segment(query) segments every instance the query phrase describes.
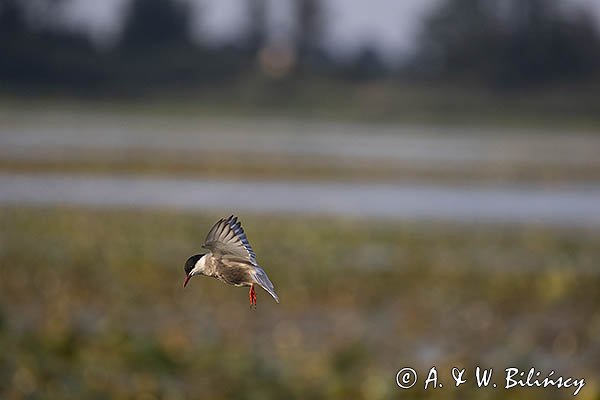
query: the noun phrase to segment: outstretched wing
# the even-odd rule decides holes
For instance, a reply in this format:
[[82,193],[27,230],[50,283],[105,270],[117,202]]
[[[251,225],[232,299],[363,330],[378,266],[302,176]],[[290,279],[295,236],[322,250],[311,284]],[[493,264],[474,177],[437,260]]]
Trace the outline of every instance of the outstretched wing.
[[202,247],[208,249],[216,257],[221,257],[228,255],[239,257],[249,261],[252,265],[257,265],[256,256],[237,217],[232,215],[228,218],[219,220],[211,229],[208,234]]

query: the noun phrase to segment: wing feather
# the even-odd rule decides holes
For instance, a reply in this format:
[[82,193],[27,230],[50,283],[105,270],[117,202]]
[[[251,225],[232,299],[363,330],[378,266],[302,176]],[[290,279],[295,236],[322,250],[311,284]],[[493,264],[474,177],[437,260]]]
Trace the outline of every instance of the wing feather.
[[257,265],[256,256],[239,221],[235,216],[231,215],[230,217],[219,220],[210,230],[204,242],[203,247],[209,250],[217,257],[221,257],[228,255],[244,258],[249,261],[254,265]]
[[265,290],[274,298],[277,303],[279,303],[279,298],[275,291],[274,286],[268,277],[265,271],[259,266],[255,266],[253,269],[252,274],[259,285]]

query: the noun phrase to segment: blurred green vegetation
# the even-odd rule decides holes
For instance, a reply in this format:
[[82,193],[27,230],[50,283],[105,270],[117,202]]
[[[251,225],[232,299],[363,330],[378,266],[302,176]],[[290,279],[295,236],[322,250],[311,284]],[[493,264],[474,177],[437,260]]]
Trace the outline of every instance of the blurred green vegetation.
[[7,92],[0,96],[0,108],[8,113],[14,110],[50,110],[85,113],[91,110],[125,115],[131,114],[179,117],[216,117],[287,118],[301,121],[320,120],[354,121],[381,124],[398,122],[446,126],[525,128],[545,129],[550,133],[566,129],[597,132],[600,125],[600,83],[567,84],[520,91],[495,91],[475,86],[454,84],[446,82],[418,84],[390,79],[383,79],[366,82],[343,82],[318,78],[284,82],[272,82],[258,77],[246,80],[233,81],[223,85],[200,88],[191,85],[181,88],[168,89],[142,96],[81,98],[60,92],[49,92],[32,97]]
[[270,7],[262,0],[248,1],[245,5],[249,18],[240,35],[224,43],[212,43],[194,36],[191,31],[201,31],[203,21],[195,21],[190,3],[170,0],[130,0],[122,9],[123,23],[113,42],[100,46],[85,33],[69,27],[59,16],[70,6],[66,0],[40,0],[32,7],[27,0],[0,0],[0,80],[3,90],[0,108],[25,98],[22,107],[29,108],[32,100],[46,105],[65,101],[65,107],[74,108],[84,99],[88,108],[119,108],[125,111],[141,106],[149,113],[257,116],[261,115],[303,118],[347,119],[374,122],[400,121],[433,124],[485,125],[578,128],[597,131],[600,121],[600,35],[597,24],[584,4],[577,6],[562,0],[507,0],[500,5],[484,0],[441,0],[423,20],[411,53],[395,63],[384,62],[374,46],[367,45],[353,57],[338,57],[324,45],[331,18],[321,0],[292,0],[291,23],[296,28],[293,37],[273,38],[268,33]]
[[[65,21],[64,14],[71,4],[64,0],[39,0],[33,5],[28,0],[0,0],[0,81],[5,91],[25,96],[62,93],[83,97],[123,97],[186,91],[201,93],[220,92],[230,99],[237,97],[232,87],[262,81],[259,91],[268,102],[277,105],[281,99],[297,98],[302,102],[304,87],[320,81],[332,82],[338,86],[384,80],[390,94],[403,89],[397,82],[412,83],[423,87],[452,84],[462,88],[472,86],[484,91],[500,92],[510,90],[525,92],[535,88],[560,88],[572,84],[580,89],[599,85],[600,33],[588,4],[571,4],[564,0],[507,0],[500,4],[484,0],[445,0],[437,2],[419,24],[419,32],[407,55],[383,54],[368,40],[350,56],[340,57],[328,42],[335,12],[320,0],[293,0],[289,2],[289,22],[281,24],[274,33],[271,26],[273,9],[265,0],[250,0],[242,5],[247,20],[229,40],[210,42],[205,14],[199,19],[189,2],[170,0],[130,0],[121,9],[122,23],[116,28],[114,40],[101,46],[81,29],[75,29]],[[344,92],[323,91],[325,97],[345,99]],[[281,95],[273,94],[271,86],[279,86]],[[192,33],[206,31],[202,38]]]
[[246,289],[237,289],[208,278],[195,278],[186,289],[182,289],[184,259],[197,252],[207,230],[220,215],[192,213],[3,207],[0,215],[0,397],[4,399],[100,398],[147,399],[159,398],[342,399],[437,398],[565,399],[573,392],[555,389],[519,389],[509,390],[475,389],[473,383],[434,391],[417,388],[402,392],[395,384],[395,374],[401,367],[412,366],[422,375],[435,364],[450,385],[449,371],[453,365],[471,369],[478,365],[500,371],[506,367],[537,368],[587,379],[579,398],[600,399],[600,289],[600,236],[597,231],[529,227],[451,225],[275,216],[242,216],[249,238],[282,299],[278,306],[264,291],[258,291],[258,310],[248,308]]

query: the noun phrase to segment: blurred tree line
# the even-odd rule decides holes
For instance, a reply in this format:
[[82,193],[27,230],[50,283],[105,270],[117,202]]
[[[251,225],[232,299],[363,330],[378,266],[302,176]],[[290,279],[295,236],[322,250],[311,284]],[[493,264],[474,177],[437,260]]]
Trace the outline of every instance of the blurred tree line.
[[[597,80],[600,63],[600,38],[596,24],[588,12],[567,7],[559,0],[443,0],[425,19],[413,54],[402,66],[391,68],[383,63],[376,51],[367,47],[352,60],[338,60],[327,53],[322,44],[326,21],[322,2],[318,0],[295,0],[296,31],[289,43],[274,42],[267,37],[265,0],[247,0],[249,23],[243,39],[229,44],[210,46],[193,39],[191,32],[191,13],[188,4],[178,0],[130,0],[120,37],[109,49],[97,48],[86,34],[51,24],[34,24],[28,14],[25,0],[0,0],[0,81],[5,88],[27,89],[58,88],[87,94],[128,91],[221,84],[256,77],[293,80],[299,77],[316,76],[346,80],[362,80],[394,77],[422,81],[439,80],[518,88],[559,82]],[[61,6],[65,0],[43,0],[48,11]]]
[[[134,0],[130,2],[120,37],[114,45],[107,49],[98,48],[86,34],[50,24],[36,27],[28,17],[25,0],[0,0],[0,78],[7,86],[16,85],[20,88],[59,87],[84,93],[96,93],[147,89],[188,85],[192,82],[218,82],[236,75],[251,65],[251,56],[241,48],[208,48],[193,41],[191,35],[189,6],[182,2],[167,0]],[[45,0],[49,9],[58,8],[63,0]]]
[[424,21],[416,56],[411,60],[412,68],[418,76],[453,80],[483,82],[494,85],[518,87],[554,82],[593,79],[597,77],[600,60],[600,41],[596,23],[591,14],[584,9],[567,8],[565,3],[559,0],[446,0]]

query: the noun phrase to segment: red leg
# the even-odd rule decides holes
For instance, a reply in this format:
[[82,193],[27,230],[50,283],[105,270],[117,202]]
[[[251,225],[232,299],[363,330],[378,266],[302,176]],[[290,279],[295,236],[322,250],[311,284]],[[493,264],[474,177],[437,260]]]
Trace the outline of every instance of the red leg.
[[251,308],[252,306],[256,307],[256,301],[257,299],[254,287],[254,284],[252,284],[250,288],[249,294],[250,304]]

